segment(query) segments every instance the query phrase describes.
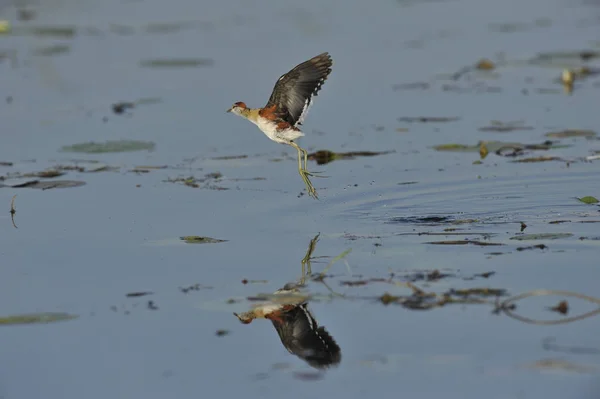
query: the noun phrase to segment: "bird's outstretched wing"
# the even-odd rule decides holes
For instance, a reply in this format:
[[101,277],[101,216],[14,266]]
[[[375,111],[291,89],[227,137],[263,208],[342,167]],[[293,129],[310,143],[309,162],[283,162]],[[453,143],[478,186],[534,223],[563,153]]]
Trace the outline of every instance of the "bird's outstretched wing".
[[294,127],[302,124],[314,97],[318,93],[331,71],[332,64],[332,60],[329,54],[325,52],[313,58],[298,65],[290,71],[279,78],[274,88],[270,98],[265,108],[276,106],[274,111],[277,116]]

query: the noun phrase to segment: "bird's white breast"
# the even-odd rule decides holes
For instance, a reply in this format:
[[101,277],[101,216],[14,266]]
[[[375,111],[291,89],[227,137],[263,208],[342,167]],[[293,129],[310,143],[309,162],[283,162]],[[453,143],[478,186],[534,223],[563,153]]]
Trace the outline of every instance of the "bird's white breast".
[[292,129],[291,128],[280,131],[277,130],[277,124],[265,118],[259,116],[255,122],[253,121],[262,132],[270,139],[278,143],[283,144],[289,144],[289,142],[303,136],[305,135],[301,131]]

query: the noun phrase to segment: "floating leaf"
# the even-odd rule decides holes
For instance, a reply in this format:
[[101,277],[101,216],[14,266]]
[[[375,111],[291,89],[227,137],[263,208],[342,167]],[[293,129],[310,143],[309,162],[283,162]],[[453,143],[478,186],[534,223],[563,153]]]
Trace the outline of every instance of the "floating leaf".
[[599,202],[600,202],[598,199],[592,196],[587,196],[580,198],[576,198],[581,202],[587,204],[595,204]]
[[184,236],[179,238],[189,244],[203,244],[218,243],[225,242],[228,240],[213,239],[215,238],[200,236]]
[[545,134],[546,137],[555,138],[562,138],[579,137],[592,138],[598,135],[597,133],[591,130],[583,130],[569,129],[565,130],[556,132],[550,132]]
[[117,141],[107,141],[103,143],[89,142],[76,144],[69,146],[65,146],[61,148],[61,151],[66,152],[94,153],[128,152],[146,150],[150,151],[155,148],[155,144],[153,142],[149,142],[132,140],[119,140]]
[[35,313],[31,314],[25,314],[8,316],[4,317],[0,317],[0,325],[9,325],[32,324],[42,324],[62,321],[71,320],[77,318],[78,316],[65,313]]
[[549,240],[557,239],[566,238],[573,236],[573,234],[569,233],[540,233],[538,234],[528,234],[515,236],[510,238],[512,240],[526,241],[531,240],[540,240],[544,239]]

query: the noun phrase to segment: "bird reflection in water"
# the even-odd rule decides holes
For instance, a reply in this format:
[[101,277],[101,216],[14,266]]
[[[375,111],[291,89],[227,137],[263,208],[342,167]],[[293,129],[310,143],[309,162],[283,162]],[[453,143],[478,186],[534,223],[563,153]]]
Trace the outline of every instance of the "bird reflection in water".
[[298,283],[289,283],[269,297],[269,301],[255,306],[249,311],[239,314],[233,313],[243,324],[250,324],[254,319],[261,318],[270,320],[278,334],[282,343],[287,350],[305,361],[314,368],[323,369],[338,365],[341,360],[341,349],[332,337],[323,326],[319,326],[314,316],[308,307],[307,295],[303,295],[300,290],[305,284],[305,279],[312,274],[310,261],[319,235],[311,240],[306,256],[302,261],[302,277]]

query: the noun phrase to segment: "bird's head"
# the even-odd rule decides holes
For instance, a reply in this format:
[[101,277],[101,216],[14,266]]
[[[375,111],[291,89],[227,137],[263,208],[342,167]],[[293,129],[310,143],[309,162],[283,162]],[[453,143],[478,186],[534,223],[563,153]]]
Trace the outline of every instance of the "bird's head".
[[243,110],[247,109],[246,104],[243,102],[236,102],[231,108],[227,110],[227,112],[231,112],[237,115],[240,115]]
[[241,322],[244,324],[250,324],[255,317],[254,313],[251,311],[247,312],[245,312],[241,314],[233,313],[239,320]]

